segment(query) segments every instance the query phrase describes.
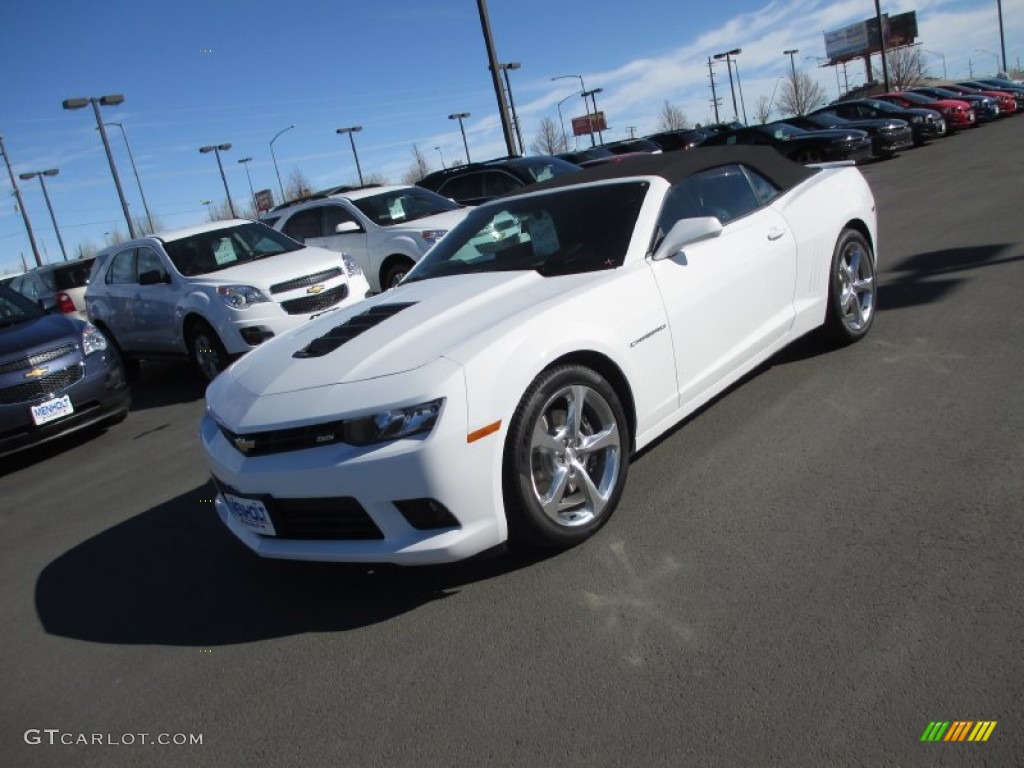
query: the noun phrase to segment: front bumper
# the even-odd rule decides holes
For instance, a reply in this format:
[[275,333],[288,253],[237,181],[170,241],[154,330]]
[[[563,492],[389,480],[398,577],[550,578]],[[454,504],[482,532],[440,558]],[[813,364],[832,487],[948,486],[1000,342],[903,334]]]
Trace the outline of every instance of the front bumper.
[[[380,379],[333,386],[331,398],[352,408],[352,413],[367,413],[360,404],[376,403],[377,408],[445,398],[442,411],[431,433],[362,447],[339,443],[247,457],[234,446],[209,410],[199,428],[209,468],[218,489],[214,505],[221,520],[240,541],[262,557],[303,560],[421,565],[465,559],[503,543],[508,536],[501,500],[501,460],[504,430],[471,443],[467,441],[465,385],[460,367],[445,362],[446,378],[439,384],[397,401],[386,393],[391,383]],[[430,500],[444,506],[456,523],[433,528],[416,527],[397,504],[414,500]],[[239,520],[225,495],[261,502],[274,522],[275,535],[267,535]],[[308,391],[258,397],[256,406],[278,412],[310,412],[316,408]],[[277,535],[277,529],[301,532],[288,537]],[[220,398],[215,394],[210,405],[215,409]],[[233,425],[232,431],[252,434]]]
[[882,155],[889,155],[913,147],[913,131],[908,127],[892,134],[885,134],[881,133],[877,134],[873,137],[873,150],[875,154]]
[[[93,353],[82,361],[80,357],[65,367],[69,370],[81,365],[83,374],[79,380],[67,387],[22,401],[0,403],[0,456],[50,441],[126,413],[131,404],[130,389],[126,383],[120,363],[108,347],[108,351]],[[69,396],[74,410],[71,414],[39,426],[35,425],[30,410],[32,406],[51,398]]]

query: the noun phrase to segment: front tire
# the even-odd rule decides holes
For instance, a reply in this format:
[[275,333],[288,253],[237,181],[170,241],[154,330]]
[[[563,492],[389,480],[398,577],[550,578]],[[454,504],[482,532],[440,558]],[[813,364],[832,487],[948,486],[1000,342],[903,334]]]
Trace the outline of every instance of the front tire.
[[870,245],[864,235],[853,229],[843,229],[836,245],[831,263],[826,328],[833,341],[843,345],[853,343],[864,337],[869,331],[874,319],[876,290],[875,259]]
[[616,391],[598,374],[589,368],[568,364],[541,372],[524,394],[511,423],[505,446],[503,490],[511,540],[554,549],[573,547],[590,537],[607,522],[617,505],[625,485],[628,468],[630,439],[626,416]]
[[813,148],[805,148],[798,151],[795,159],[797,163],[806,164],[817,163],[822,162],[823,158],[821,151]]
[[217,334],[207,322],[199,320],[192,323],[186,335],[190,359],[198,372],[208,382],[213,380],[230,362],[228,355]]
[[397,286],[414,265],[412,261],[402,258],[388,265],[385,271],[381,282],[382,290],[388,290]]

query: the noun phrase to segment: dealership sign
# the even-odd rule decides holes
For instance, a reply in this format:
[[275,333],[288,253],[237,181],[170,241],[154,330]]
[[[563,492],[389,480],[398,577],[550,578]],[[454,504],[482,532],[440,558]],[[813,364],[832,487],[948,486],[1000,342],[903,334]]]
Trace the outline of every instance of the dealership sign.
[[[839,29],[824,33],[826,57],[834,64],[880,52],[881,45],[877,19],[872,18]],[[916,11],[911,11],[893,16],[882,15],[882,27],[884,31],[885,47],[888,49],[912,44],[917,36]]]
[[595,112],[585,116],[572,118],[571,123],[574,136],[586,135],[607,130],[607,125],[603,111]]

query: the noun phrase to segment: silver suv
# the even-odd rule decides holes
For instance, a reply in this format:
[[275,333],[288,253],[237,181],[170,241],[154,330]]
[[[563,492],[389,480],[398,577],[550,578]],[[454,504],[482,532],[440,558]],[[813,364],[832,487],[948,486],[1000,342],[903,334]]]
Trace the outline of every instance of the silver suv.
[[370,288],[356,264],[338,253],[305,246],[256,221],[227,220],[135,239],[99,252],[85,297],[90,318],[116,345],[131,372],[139,359],[189,356],[202,375],[211,381],[230,361],[266,340],[331,309],[364,300]]
[[431,191],[415,186],[368,186],[360,188],[338,188],[319,193],[311,198],[280,206],[262,217],[263,222],[301,242],[328,248],[351,256],[362,268],[372,289],[377,292],[394,287],[433,245],[468,214],[469,209]]

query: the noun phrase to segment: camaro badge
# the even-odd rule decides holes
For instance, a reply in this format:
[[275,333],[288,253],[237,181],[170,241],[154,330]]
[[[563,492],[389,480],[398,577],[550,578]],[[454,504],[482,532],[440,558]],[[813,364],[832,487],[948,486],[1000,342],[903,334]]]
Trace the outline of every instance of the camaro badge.
[[325,288],[324,284],[318,284],[307,288],[306,293],[309,294],[318,294],[322,292]]
[[42,377],[48,373],[48,367],[35,367],[24,374],[24,378],[29,379],[37,379]]

